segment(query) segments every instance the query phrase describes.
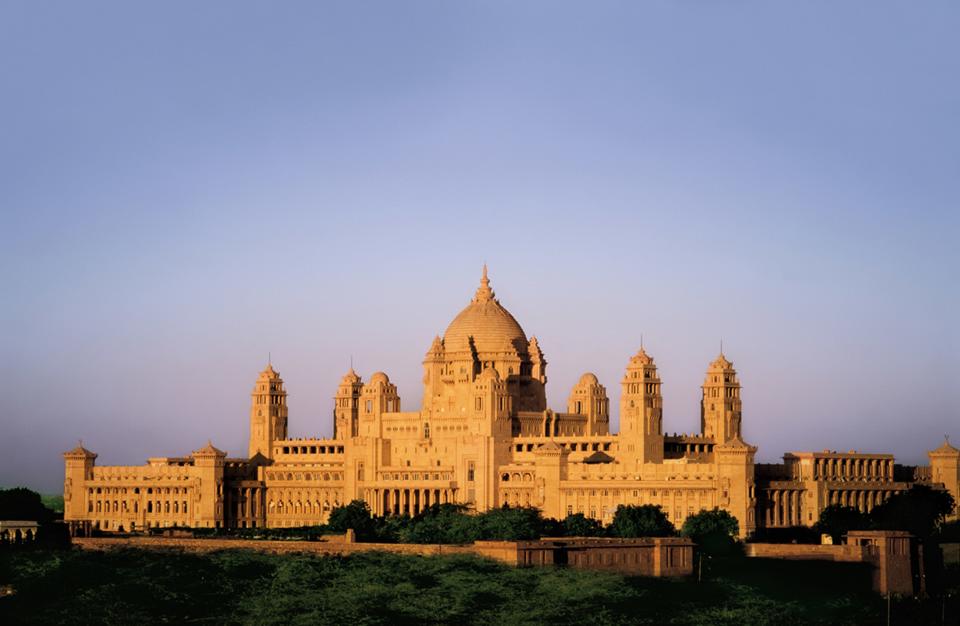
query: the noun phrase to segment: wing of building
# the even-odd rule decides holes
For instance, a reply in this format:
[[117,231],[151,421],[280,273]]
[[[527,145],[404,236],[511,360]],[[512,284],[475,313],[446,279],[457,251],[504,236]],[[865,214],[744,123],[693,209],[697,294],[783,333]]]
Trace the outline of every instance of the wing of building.
[[245,458],[231,458],[209,443],[186,457],[149,459],[144,466],[96,466],[96,455],[80,446],[65,454],[65,518],[76,532],[174,526],[209,527],[291,527],[324,523],[333,507],[363,498],[376,514],[414,514],[435,503],[460,502],[481,511],[505,505],[539,507],[547,517],[561,518],[577,512],[608,523],[620,504],[659,504],[677,526],[693,513],[718,506],[738,518],[742,534],[750,534],[759,526],[812,525],[824,507],[835,502],[867,509],[919,481],[958,493],[960,451],[946,443],[930,454],[930,467],[901,468],[890,455],[827,452],[786,454],[782,465],[754,465],[755,448],[742,439],[741,385],[732,363],[722,353],[708,366],[702,388],[700,434],[667,436],[663,431],[661,381],[654,359],[641,348],[628,362],[620,386],[620,433],[609,432],[610,404],[606,389],[592,373],[585,373],[570,393],[565,414],[546,408],[547,362],[535,336],[530,338],[495,296],[485,271],[472,300],[430,345],[423,361],[423,399],[419,411],[403,412],[397,389],[386,374],[376,371],[366,383],[351,369],[341,380],[334,399],[334,438],[289,439],[286,391],[281,377],[270,364],[257,378],[251,396],[249,450]]

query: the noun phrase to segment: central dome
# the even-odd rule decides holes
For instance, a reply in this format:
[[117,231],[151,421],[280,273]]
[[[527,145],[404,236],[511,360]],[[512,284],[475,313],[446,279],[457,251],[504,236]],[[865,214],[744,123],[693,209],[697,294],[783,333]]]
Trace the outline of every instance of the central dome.
[[447,352],[470,351],[470,338],[477,353],[506,352],[517,354],[526,354],[528,343],[524,331],[512,315],[496,300],[495,295],[489,285],[486,266],[484,266],[481,284],[470,304],[457,315],[447,328],[444,335],[444,347]]

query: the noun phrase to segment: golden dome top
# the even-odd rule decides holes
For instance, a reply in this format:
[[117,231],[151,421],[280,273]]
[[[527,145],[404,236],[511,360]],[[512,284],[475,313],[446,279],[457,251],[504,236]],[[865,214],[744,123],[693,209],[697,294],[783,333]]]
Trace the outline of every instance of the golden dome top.
[[378,371],[371,375],[370,382],[371,385],[379,383],[389,384],[389,379],[387,375],[382,371]]
[[474,347],[478,353],[499,352],[526,353],[528,344],[525,334],[518,322],[499,302],[489,284],[486,267],[484,266],[481,284],[470,304],[459,313],[444,332],[443,345],[447,352],[469,351],[471,347],[470,342],[472,337]]
[[588,372],[582,375],[579,380],[578,385],[594,385],[598,384],[598,380],[595,374]]

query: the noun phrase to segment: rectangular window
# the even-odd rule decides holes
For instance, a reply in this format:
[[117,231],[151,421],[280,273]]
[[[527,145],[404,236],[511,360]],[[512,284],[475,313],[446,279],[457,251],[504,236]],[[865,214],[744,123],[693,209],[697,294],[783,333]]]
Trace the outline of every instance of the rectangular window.
[[475,465],[473,461],[469,461],[467,469],[467,481],[472,483],[475,479]]

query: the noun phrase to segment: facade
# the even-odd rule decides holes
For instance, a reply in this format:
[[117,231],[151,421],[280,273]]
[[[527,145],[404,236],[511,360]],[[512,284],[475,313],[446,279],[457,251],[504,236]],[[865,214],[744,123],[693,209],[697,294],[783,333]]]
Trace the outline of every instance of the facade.
[[620,433],[610,433],[610,403],[606,389],[592,373],[585,373],[570,393],[566,413],[549,410],[546,400],[547,362],[535,336],[530,338],[495,296],[485,271],[472,300],[431,344],[423,360],[423,396],[420,410],[403,412],[397,387],[380,371],[365,382],[351,369],[341,380],[334,398],[334,438],[288,439],[288,412],[284,382],[270,364],[257,378],[251,396],[249,449],[246,457],[232,459],[209,443],[186,457],[149,459],[145,466],[96,466],[96,455],[80,446],[65,454],[65,518],[75,529],[128,530],[169,526],[216,527],[291,527],[324,523],[333,507],[363,498],[376,514],[414,514],[435,503],[462,503],[481,511],[505,505],[539,507],[547,517],[561,518],[579,512],[608,524],[620,504],[660,505],[675,525],[699,510],[720,507],[738,518],[743,535],[762,527],[813,524],[824,507],[833,502],[851,503],[866,509],[918,481],[939,485],[958,497],[960,451],[946,443],[930,454],[930,468],[900,468],[891,456],[850,453],[789,453],[781,465],[754,465],[755,447],[743,441],[741,389],[736,369],[722,353],[708,366],[702,388],[700,434],[668,435],[663,432],[661,380],[653,358],[642,348],[628,361],[619,391]]

